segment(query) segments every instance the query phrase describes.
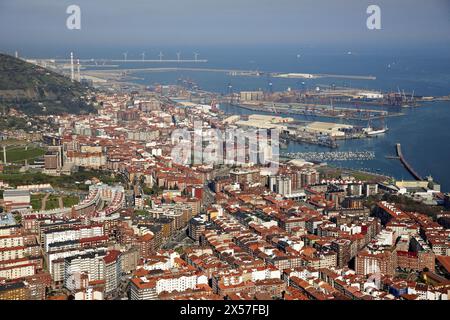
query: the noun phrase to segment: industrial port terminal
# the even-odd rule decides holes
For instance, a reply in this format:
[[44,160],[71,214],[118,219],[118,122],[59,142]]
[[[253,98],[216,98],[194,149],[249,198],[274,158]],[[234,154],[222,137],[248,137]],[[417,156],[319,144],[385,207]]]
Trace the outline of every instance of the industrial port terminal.
[[[75,59],[72,52],[69,59],[26,59],[36,64],[44,64],[64,74],[69,67],[71,78],[81,79],[81,69],[83,69],[83,77],[99,85],[104,82],[122,84],[131,79],[133,74],[144,72],[209,72],[222,73],[234,77],[268,77],[268,90],[244,91],[234,92],[231,84],[227,84],[227,92],[223,94],[204,91],[192,82],[180,82],[179,86],[184,86],[189,100],[194,96],[201,95],[200,104],[205,102],[231,105],[258,113],[273,114],[264,119],[256,119],[256,114],[235,120],[236,125],[245,127],[268,128],[277,127],[280,131],[280,137],[286,144],[290,141],[318,145],[334,149],[339,148],[339,140],[372,138],[388,132],[385,118],[404,116],[403,107],[417,107],[420,103],[438,99],[434,97],[424,97],[398,89],[397,92],[388,92],[384,93],[379,91],[331,85],[322,85],[310,87],[303,85],[298,88],[273,92],[271,78],[292,78],[307,81],[311,79],[330,78],[360,80],[376,80],[375,76],[299,73],[293,72],[289,73],[271,72],[254,70],[226,69],[206,67],[182,67],[178,66],[133,68],[128,67],[129,64],[162,63],[205,63],[209,60],[198,58],[198,53],[194,53],[194,59],[184,59],[179,52],[176,59],[165,59],[162,52],[158,55],[159,59],[146,59],[145,53],[141,53],[141,59],[130,59],[125,51],[122,59]],[[302,117],[306,121],[294,121],[289,115]],[[107,63],[118,63],[117,68],[108,69]],[[409,169],[407,163],[405,167],[417,178],[422,178]],[[123,69],[123,63],[128,66]],[[329,122],[323,121],[328,118]]]

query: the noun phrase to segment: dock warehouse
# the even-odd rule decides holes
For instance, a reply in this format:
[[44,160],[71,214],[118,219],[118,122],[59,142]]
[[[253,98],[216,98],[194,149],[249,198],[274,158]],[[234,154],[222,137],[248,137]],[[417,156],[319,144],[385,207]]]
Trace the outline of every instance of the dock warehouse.
[[323,122],[311,122],[303,127],[299,128],[299,131],[303,131],[313,133],[324,135],[328,135],[332,137],[344,137],[346,133],[342,130],[345,129],[352,129],[353,127],[352,125],[344,124],[333,123]]

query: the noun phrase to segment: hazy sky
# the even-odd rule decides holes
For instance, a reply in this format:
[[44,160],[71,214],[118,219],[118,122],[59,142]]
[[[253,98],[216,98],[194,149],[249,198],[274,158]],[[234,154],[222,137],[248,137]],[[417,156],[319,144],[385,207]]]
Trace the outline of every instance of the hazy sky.
[[[72,45],[83,47],[121,46],[144,47],[159,45],[164,46],[177,46],[190,45],[194,46],[274,44],[356,44],[365,45],[404,46],[422,44],[441,44],[450,46],[450,0],[181,0],[0,0],[0,50],[11,50],[16,47],[52,47]],[[81,30],[67,30],[66,25],[66,7],[74,3],[81,7]],[[378,4],[381,9],[382,30],[368,30],[366,26],[367,8],[371,4]]]

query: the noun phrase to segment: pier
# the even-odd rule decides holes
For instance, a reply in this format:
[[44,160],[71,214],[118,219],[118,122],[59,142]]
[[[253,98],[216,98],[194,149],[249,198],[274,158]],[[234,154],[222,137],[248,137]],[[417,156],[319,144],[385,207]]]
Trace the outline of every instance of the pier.
[[402,152],[400,143],[398,143],[397,142],[396,147],[397,154],[400,160],[403,165],[410,173],[416,180],[423,180],[423,179],[412,167],[405,159]]
[[372,151],[335,151],[333,152],[287,152],[282,154],[281,156],[290,159],[301,159],[307,161],[319,162],[330,161],[366,161],[375,159],[375,153]]
[[248,110],[278,114],[292,114],[313,117],[322,117],[352,120],[366,121],[371,120],[383,119],[387,117],[391,117],[403,115],[402,113],[388,112],[383,110],[369,109],[360,109],[352,107],[334,107],[330,105],[320,104],[288,103],[261,101],[257,104],[253,103],[231,103],[229,96],[224,98],[219,98],[219,102],[228,103]]
[[377,77],[368,75],[369,76],[363,75],[348,75],[326,74],[316,74],[296,73],[271,73],[270,75],[273,77],[280,78],[284,78],[305,79],[330,78],[342,79],[357,80],[376,80],[376,78]]
[[[150,68],[120,68],[120,72],[166,72],[183,71],[206,72],[224,73],[231,76],[243,76],[256,77],[267,76],[277,78],[299,78],[296,76],[292,76],[298,74],[290,74],[284,75],[279,73],[255,70],[232,69],[210,68],[186,68],[178,67],[156,68],[148,67]],[[209,61],[205,59],[189,60],[122,60],[104,59],[98,61],[112,63],[127,63],[133,62],[137,63],[142,62],[162,62],[179,63],[183,62],[190,63],[205,63]],[[374,80],[377,78],[370,76],[338,75],[325,74],[309,74],[307,78],[309,79],[322,78],[333,78],[357,80]],[[89,59],[82,59],[81,62],[86,62],[91,63],[95,60]],[[52,60],[63,62],[67,60],[62,59],[60,60]]]
[[[87,59],[78,59],[76,60],[83,64],[86,63],[91,63],[100,65],[107,63],[206,63],[209,61],[206,59],[109,59],[101,58],[99,59],[89,58]],[[61,63],[66,65],[70,65],[71,59],[37,59],[31,58],[33,59],[27,59],[25,60],[42,61],[49,63]]]

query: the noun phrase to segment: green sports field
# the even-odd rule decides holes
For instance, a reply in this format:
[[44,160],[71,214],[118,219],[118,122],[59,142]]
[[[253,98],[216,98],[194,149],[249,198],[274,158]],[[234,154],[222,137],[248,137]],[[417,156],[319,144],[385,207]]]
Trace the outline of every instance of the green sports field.
[[[10,145],[6,147],[6,153],[7,153],[6,157],[8,163],[12,163],[21,162],[27,160],[31,160],[42,156],[45,154],[45,150],[41,148],[31,145],[27,147],[25,146]],[[0,150],[0,160],[4,163],[3,147]]]

